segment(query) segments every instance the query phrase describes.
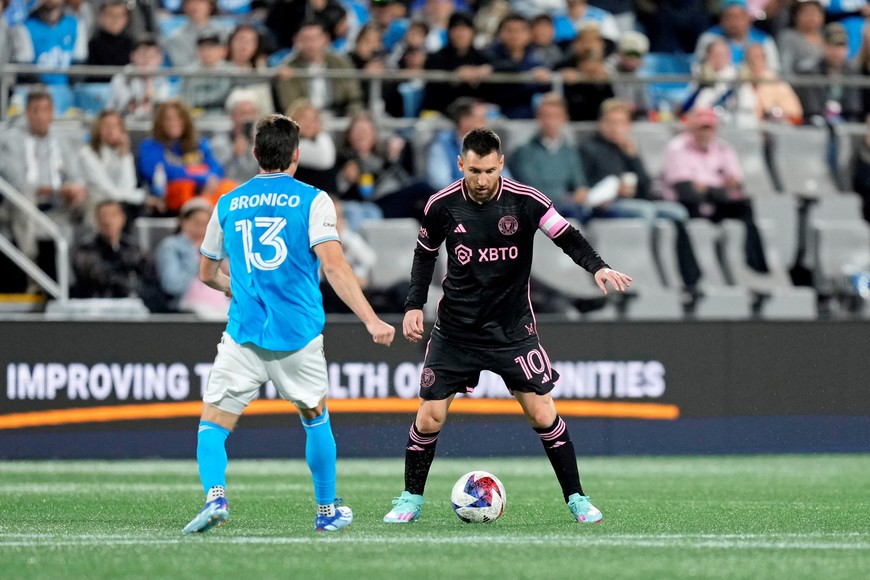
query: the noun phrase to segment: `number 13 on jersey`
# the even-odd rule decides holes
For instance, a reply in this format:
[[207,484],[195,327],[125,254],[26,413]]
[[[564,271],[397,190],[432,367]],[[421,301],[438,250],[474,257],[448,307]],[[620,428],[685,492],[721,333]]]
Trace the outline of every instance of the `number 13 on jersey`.
[[[283,239],[278,236],[287,224],[286,218],[281,217],[256,217],[253,221],[246,219],[235,221],[235,231],[241,232],[247,271],[251,273],[253,268],[264,271],[276,270],[286,260],[288,252],[287,247]],[[265,230],[259,235],[258,242],[262,246],[273,248],[272,257],[266,259],[260,251],[255,251],[254,244],[254,228],[258,231]]]

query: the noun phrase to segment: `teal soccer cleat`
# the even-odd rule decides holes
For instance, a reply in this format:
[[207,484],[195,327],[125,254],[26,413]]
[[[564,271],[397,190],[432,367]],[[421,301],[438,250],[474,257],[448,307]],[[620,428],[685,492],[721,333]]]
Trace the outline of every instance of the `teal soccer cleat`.
[[218,527],[228,520],[229,516],[229,510],[226,498],[220,497],[207,503],[201,511],[181,532],[186,534],[193,533],[203,533],[208,531],[214,527]]
[[603,513],[590,503],[588,496],[583,496],[577,493],[568,497],[568,507],[573,517],[580,523],[600,523],[603,519]]
[[385,516],[383,521],[386,523],[408,523],[417,520],[421,514],[421,510],[424,500],[423,495],[418,495],[403,491],[401,495],[393,500],[393,508]]

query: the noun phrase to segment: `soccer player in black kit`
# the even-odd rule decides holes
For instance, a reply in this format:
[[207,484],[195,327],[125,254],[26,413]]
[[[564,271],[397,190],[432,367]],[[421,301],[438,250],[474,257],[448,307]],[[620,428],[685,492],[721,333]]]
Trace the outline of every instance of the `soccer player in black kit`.
[[458,164],[465,177],[432,196],[426,205],[414,257],[403,326],[404,336],[413,343],[423,339],[423,310],[440,244],[446,243],[448,266],[443,286],[444,294],[427,349],[421,378],[420,407],[409,433],[405,457],[405,488],[383,520],[388,523],[407,523],[419,518],[423,502],[423,493],[440,431],[446,419],[451,402],[457,393],[470,392],[477,384],[481,370],[489,370],[501,376],[542,441],[572,515],[579,523],[595,523],[604,517],[582,491],[573,444],[565,423],[558,415],[551,393],[559,378],[540,343],[529,297],[529,283],[534,235],[540,229],[571,258],[590,273],[606,295],[608,282],[621,292],[631,284],[631,277],[610,269],[581,234],[556,212],[551,201],[537,190],[500,176],[504,163],[498,136],[488,129],[474,129],[464,137]]

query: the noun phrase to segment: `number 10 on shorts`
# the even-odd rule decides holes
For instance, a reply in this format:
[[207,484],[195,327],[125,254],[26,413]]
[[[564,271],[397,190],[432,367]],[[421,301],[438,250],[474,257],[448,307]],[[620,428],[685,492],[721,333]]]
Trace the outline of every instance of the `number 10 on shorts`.
[[534,375],[543,375],[540,382],[544,383],[551,379],[548,370],[548,366],[544,355],[537,349],[533,349],[524,356],[517,356],[514,360],[521,368],[527,380],[531,380]]

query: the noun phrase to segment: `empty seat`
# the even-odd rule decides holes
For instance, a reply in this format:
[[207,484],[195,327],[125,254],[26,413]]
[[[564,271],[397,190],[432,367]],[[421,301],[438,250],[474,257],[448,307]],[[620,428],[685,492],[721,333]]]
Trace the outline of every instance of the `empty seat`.
[[369,282],[372,289],[386,289],[398,283],[410,280],[411,267],[419,229],[419,224],[416,220],[409,218],[379,220],[361,223],[360,232],[377,255],[377,261],[371,272]]
[[701,273],[698,286],[702,288],[724,287],[729,283],[726,278],[718,256],[718,249],[722,233],[718,226],[705,219],[691,219],[687,225],[688,231]]
[[828,162],[828,152],[829,134],[827,129],[815,127],[795,127],[771,125],[768,129],[772,139],[772,155],[775,169],[784,190],[789,193],[810,196],[838,192],[838,187],[832,175],[831,167]]
[[606,261],[614,268],[625,273],[633,278],[632,291],[638,293],[654,290],[659,290],[664,287],[653,253],[651,232],[645,221],[638,219],[598,219],[591,222],[588,226],[590,236],[594,242],[594,246]]
[[753,197],[768,194],[776,190],[766,162],[765,153],[764,136],[760,131],[743,128],[722,126],[719,130],[719,136],[733,146],[737,153],[744,175],[744,188],[748,195]]
[[675,134],[674,128],[670,124],[662,123],[634,122],[631,129],[631,137],[636,143],[638,154],[649,176],[658,176],[661,172],[663,166],[664,156],[668,144]]
[[697,299],[693,315],[696,319],[707,320],[736,320],[747,319],[751,317],[751,298],[749,292],[744,288],[734,286],[730,287],[706,287],[703,295]]
[[796,287],[792,288],[780,288],[775,290],[763,301],[760,312],[762,318],[772,320],[811,320],[817,318],[817,294],[812,288],[804,287]]
[[539,126],[536,120],[504,120],[494,122],[490,128],[500,136],[502,152],[506,155],[511,155],[517,148],[529,142],[539,131]]
[[[549,239],[544,236],[540,235],[535,239],[531,275],[538,281],[566,297],[573,299],[587,299],[600,297],[601,293],[594,281],[593,276],[576,264],[557,246]],[[581,229],[575,221],[569,220],[576,228]]]
[[870,272],[870,225],[862,221],[834,221],[816,220],[812,227],[814,231],[814,282],[818,292],[827,293],[843,289],[846,283],[846,278],[852,274]]
[[683,319],[684,311],[679,292],[671,290],[664,289],[637,294],[628,299],[625,306],[625,317],[630,320],[674,320]]
[[775,246],[782,262],[787,269],[794,265],[799,242],[798,209],[798,200],[792,195],[772,195],[768,196],[754,197],[752,201],[753,212],[756,223],[763,231],[768,231],[768,225],[772,225],[775,229],[776,234],[773,240],[764,239],[766,249]]
[[747,265],[745,248],[746,238],[746,224],[739,220],[724,220],[722,224],[723,236],[722,255],[731,278],[736,285],[744,287],[756,293],[768,295],[778,288],[789,288],[793,285],[775,244],[768,243],[776,234],[773,223],[764,227],[759,226],[759,232],[762,237],[765,256],[769,271],[765,273],[758,272],[752,269]]
[[654,254],[658,262],[659,269],[662,274],[665,286],[676,289],[684,285],[680,271],[676,245],[677,233],[675,224],[670,220],[657,219],[653,231],[653,246]]
[[863,123],[842,123],[835,125],[836,149],[835,153],[836,165],[836,179],[839,186],[842,191],[850,191],[853,189],[852,184],[852,158],[856,149],[859,145],[859,142],[864,139],[868,131],[867,126]]
[[161,241],[165,238],[175,233],[178,228],[178,219],[170,217],[164,218],[140,217],[134,221],[134,230],[137,242],[141,251],[146,252],[153,252]]

